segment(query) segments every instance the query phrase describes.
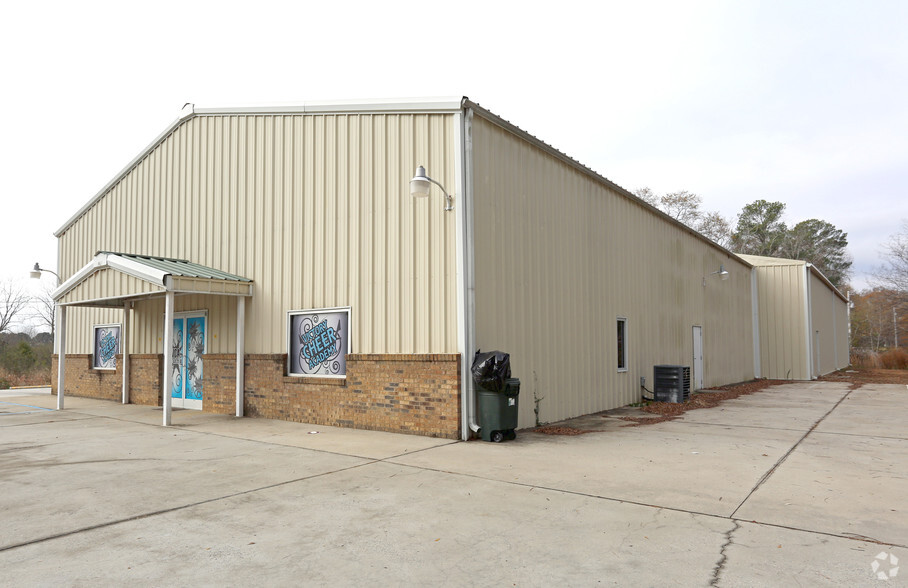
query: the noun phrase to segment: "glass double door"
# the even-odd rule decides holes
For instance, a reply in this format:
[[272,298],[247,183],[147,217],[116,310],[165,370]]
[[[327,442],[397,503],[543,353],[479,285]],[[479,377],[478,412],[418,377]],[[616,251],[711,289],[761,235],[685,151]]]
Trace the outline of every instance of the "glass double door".
[[207,350],[206,317],[204,313],[179,313],[173,321],[172,360],[172,406],[177,407],[201,410],[203,401],[203,356]]

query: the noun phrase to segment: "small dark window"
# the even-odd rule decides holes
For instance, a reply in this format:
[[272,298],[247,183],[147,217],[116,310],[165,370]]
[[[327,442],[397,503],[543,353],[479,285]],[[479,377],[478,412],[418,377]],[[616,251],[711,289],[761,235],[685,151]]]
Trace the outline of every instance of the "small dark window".
[[627,371],[627,350],[626,327],[627,319],[623,318],[617,318],[617,359],[618,371]]

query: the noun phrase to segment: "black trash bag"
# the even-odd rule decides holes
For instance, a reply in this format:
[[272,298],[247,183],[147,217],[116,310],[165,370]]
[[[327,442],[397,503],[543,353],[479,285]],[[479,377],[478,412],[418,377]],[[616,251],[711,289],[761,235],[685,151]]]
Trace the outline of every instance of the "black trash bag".
[[501,392],[505,387],[506,380],[510,378],[511,374],[509,354],[499,351],[487,352],[483,353],[477,350],[471,370],[473,375],[473,380],[475,385],[494,392]]

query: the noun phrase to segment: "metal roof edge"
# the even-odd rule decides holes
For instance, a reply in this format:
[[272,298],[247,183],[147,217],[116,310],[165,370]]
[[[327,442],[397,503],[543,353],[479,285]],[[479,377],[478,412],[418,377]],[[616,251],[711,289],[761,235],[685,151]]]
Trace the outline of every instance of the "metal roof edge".
[[52,234],[58,238],[67,230],[83,215],[91,208],[138,164],[148,156],[154,149],[186,120],[190,119],[194,114],[190,113],[176,119],[161,133],[119,172],[98,192],[72,216],[56,231]]
[[193,105],[192,109],[175,120],[119,172],[98,192],[59,228],[52,234],[58,238],[145,158],[165,139],[187,120],[203,115],[290,114],[306,113],[310,114],[347,112],[352,113],[373,112],[377,113],[400,112],[426,113],[437,112],[457,112],[461,110],[466,97],[441,97],[437,98],[409,98],[378,100],[347,100],[304,102],[292,105],[255,106],[227,108],[197,108]]
[[831,281],[817,268],[813,264],[809,262],[805,262],[809,270],[821,280],[828,287],[842,300],[847,303],[849,302],[848,298],[839,291],[837,287],[831,283]]
[[132,259],[116,254],[107,254],[107,265],[111,268],[134,277],[154,284],[159,286],[166,287],[165,278],[169,273]]
[[[808,262],[801,260],[785,258],[780,258],[768,256],[747,254],[735,254],[742,258],[749,259],[753,259],[754,261],[752,265],[755,267],[779,267],[802,266],[808,263]],[[762,264],[758,262],[763,259],[772,260],[775,262],[789,262],[787,263],[770,263]]]
[[55,301],[65,295],[86,278],[97,271],[106,267],[106,255],[98,254],[90,261],[78,271],[65,281],[58,286],[58,288],[51,293],[51,298]]
[[616,192],[621,196],[627,198],[667,221],[681,228],[702,241],[735,259],[747,267],[752,268],[751,264],[730,250],[711,240],[699,232],[641,199],[626,189],[622,187],[561,151],[465,97],[463,101],[463,108],[469,108],[484,118],[523,139]]
[[[813,264],[804,260],[785,258],[779,258],[768,256],[763,256],[744,254],[740,254],[739,257],[746,258],[750,258],[754,260],[753,266],[769,268],[776,267],[792,267],[805,266],[839,297],[844,301],[848,303],[848,298]],[[779,261],[788,263],[773,263],[759,264],[760,259]]]
[[439,97],[437,98],[405,98],[378,100],[352,99],[347,100],[317,101],[281,104],[227,107],[195,108],[194,115],[265,114],[297,114],[387,112],[416,113],[431,112],[456,112],[461,110],[464,97]]
[[99,252],[89,262],[52,292],[51,297],[55,300],[65,295],[86,279],[98,271],[109,268],[162,287],[166,286],[164,279],[168,274],[114,253]]

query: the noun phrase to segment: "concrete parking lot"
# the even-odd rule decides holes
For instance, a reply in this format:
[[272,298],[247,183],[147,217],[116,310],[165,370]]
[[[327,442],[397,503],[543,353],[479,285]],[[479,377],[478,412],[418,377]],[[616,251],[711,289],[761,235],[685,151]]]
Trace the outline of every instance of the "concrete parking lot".
[[816,382],[780,385],[666,422],[643,426],[603,416],[599,432],[575,436],[551,436],[524,432],[508,443],[461,442],[175,410],[173,427],[162,428],[160,409],[69,397],[66,410],[54,412],[55,398],[46,394],[0,396],[0,584],[9,586],[186,585],[326,585],[631,586],[877,585],[906,583],[908,571],[896,576],[897,560],[908,562],[908,425],[908,392],[904,385],[866,385],[853,391],[844,383]]

